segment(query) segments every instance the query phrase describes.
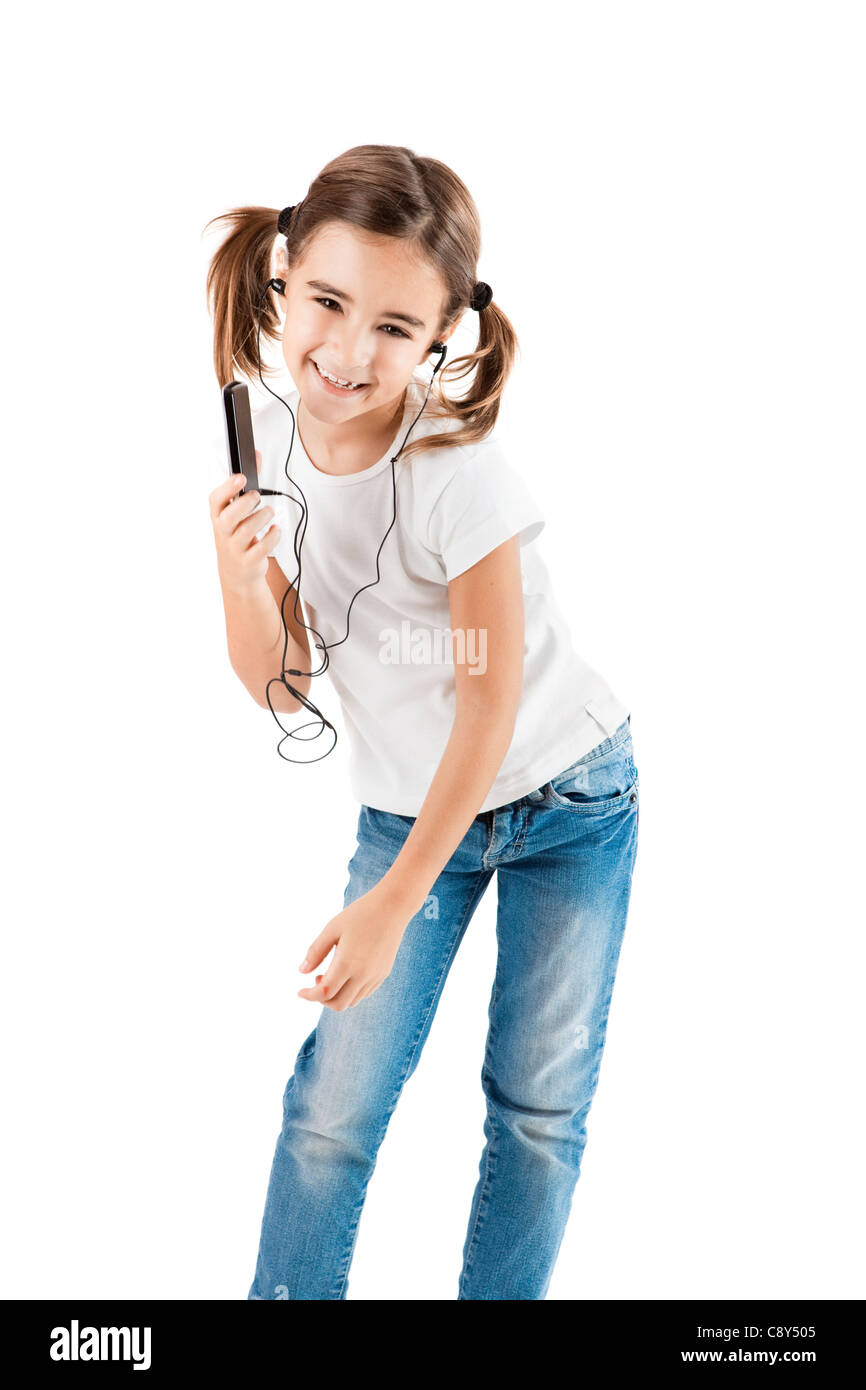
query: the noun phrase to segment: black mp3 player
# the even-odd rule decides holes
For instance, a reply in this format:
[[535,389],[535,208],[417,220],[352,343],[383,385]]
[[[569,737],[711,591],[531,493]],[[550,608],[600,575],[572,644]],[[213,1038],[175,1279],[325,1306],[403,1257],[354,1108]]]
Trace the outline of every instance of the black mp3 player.
[[246,484],[239,496],[249,491],[259,491],[253,431],[248,389],[244,384],[233,381],[225,386],[222,391],[224,408],[227,450],[231,474],[244,474]]

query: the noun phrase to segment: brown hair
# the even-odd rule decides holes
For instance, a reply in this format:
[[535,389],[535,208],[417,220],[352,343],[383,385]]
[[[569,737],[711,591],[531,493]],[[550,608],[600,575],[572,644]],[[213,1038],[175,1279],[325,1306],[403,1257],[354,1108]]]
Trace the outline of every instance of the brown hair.
[[[300,261],[315,232],[325,223],[338,220],[377,234],[411,240],[440,275],[447,289],[443,320],[435,332],[442,333],[469,307],[480,249],[480,219],[467,187],[447,165],[401,146],[363,145],[350,149],[324,167],[293,212],[285,245],[290,270]],[[205,225],[223,222],[231,229],[211,260],[207,277],[207,295],[214,319],[214,367],[221,387],[233,379],[236,371],[251,378],[259,371],[256,342],[259,304],[270,270],[280,210],[248,205],[222,214]],[[401,457],[439,447],[455,447],[483,439],[493,428],[518,345],[511,323],[494,301],[479,313],[479,341],[475,351],[456,359],[437,373],[430,399],[438,403],[437,414],[465,422],[458,430],[409,441]],[[272,295],[266,295],[261,310],[261,335],[271,341],[278,340],[280,323]],[[470,389],[460,399],[450,399],[442,390],[441,379],[462,380],[475,368]],[[272,369],[262,362],[263,378]]]

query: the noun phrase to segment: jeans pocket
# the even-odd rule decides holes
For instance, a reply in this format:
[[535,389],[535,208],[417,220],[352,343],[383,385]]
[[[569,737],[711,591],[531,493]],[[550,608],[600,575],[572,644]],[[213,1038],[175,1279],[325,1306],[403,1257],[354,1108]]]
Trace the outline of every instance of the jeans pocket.
[[584,814],[604,814],[635,805],[638,799],[638,778],[633,756],[631,736],[601,755],[592,752],[550,781],[544,789],[546,803]]

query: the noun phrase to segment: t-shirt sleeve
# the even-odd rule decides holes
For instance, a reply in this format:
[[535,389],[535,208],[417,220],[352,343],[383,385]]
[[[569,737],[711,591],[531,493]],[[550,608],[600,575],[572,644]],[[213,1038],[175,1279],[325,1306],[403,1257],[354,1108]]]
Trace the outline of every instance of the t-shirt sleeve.
[[461,449],[457,468],[431,508],[428,529],[428,547],[442,557],[449,582],[514,535],[519,534],[521,547],[535,540],[545,525],[545,518],[519,473],[512,467],[498,442],[488,439]]

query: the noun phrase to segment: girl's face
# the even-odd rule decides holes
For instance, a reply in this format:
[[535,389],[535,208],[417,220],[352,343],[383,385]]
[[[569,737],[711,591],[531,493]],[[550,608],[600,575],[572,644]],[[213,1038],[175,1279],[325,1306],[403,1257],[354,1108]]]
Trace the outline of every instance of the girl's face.
[[[282,340],[284,360],[308,412],[323,424],[338,424],[380,412],[385,418],[396,406],[415,368],[429,357],[429,346],[434,340],[445,341],[457,326],[438,334],[447,293],[439,273],[412,253],[403,240],[372,235],[340,221],[321,226],[300,263],[288,274],[284,246],[278,250],[277,274],[286,281],[286,294],[279,297],[286,314]],[[321,371],[353,383],[353,389],[336,388],[323,379]]]

